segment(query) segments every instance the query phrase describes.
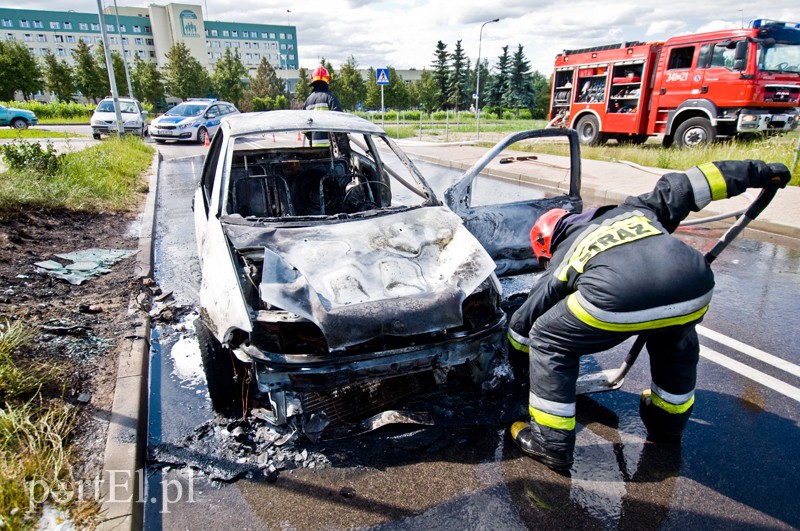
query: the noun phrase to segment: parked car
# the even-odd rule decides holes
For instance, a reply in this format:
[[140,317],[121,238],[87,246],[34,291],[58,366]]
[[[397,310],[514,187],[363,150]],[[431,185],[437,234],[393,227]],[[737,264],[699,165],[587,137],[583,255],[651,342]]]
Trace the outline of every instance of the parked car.
[[[529,131],[512,135],[489,152],[494,157],[513,142],[539,136],[569,136],[575,163],[570,170],[570,195],[499,205],[471,206],[471,193],[475,179],[492,158],[484,159],[445,193],[451,207],[445,206],[413,163],[379,126],[344,112],[274,111],[234,115],[223,121],[208,150],[193,206],[201,274],[200,317],[195,323],[210,395],[215,410],[242,413],[242,397],[259,395],[273,424],[293,423],[305,430],[348,426],[387,411],[397,400],[439,388],[455,378],[483,384],[505,352],[505,319],[499,275],[531,274],[535,268],[528,232],[538,215],[554,206],[580,211],[578,142],[573,130]],[[323,133],[326,141],[313,140]]]
[[165,114],[152,121],[151,137],[160,143],[170,140],[186,140],[204,144],[207,137],[213,137],[219,127],[223,117],[239,113],[236,107],[230,103],[213,99],[189,99],[168,110]]
[[38,123],[38,119],[33,111],[15,108],[10,108],[0,104],[0,126],[9,126],[16,129],[25,129]]
[[[131,98],[120,98],[118,100],[124,133],[137,135],[143,137],[147,135],[148,129],[148,112],[143,108],[138,100]],[[99,102],[93,113],[90,122],[93,138],[99,140],[102,134],[116,134],[117,130],[116,117],[113,98],[106,98]]]

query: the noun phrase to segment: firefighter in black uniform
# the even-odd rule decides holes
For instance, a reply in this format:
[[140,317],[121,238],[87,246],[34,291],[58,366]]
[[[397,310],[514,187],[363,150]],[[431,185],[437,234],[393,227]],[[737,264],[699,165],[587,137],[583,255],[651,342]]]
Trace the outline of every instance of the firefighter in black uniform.
[[612,348],[632,336],[646,332],[652,379],[651,388],[642,393],[639,411],[651,439],[679,439],[693,408],[699,345],[695,327],[708,309],[714,285],[713,274],[703,255],[670,235],[691,211],[699,211],[711,201],[739,195],[749,187],[786,186],[791,176],[787,166],[749,160],[706,163],[682,173],[667,173],[659,179],[652,193],[627,198],[623,203],[577,214],[555,209],[539,217],[530,234],[535,255],[548,270],[531,291],[525,303],[511,317],[508,336],[514,349],[529,353],[530,384],[529,395],[530,422],[515,422],[510,429],[511,438],[524,453],[555,470],[566,470],[572,465],[575,440],[576,383],[580,357]]
[[313,90],[304,103],[304,110],[329,110],[342,112],[343,110],[338,99],[333,93],[329,91],[330,75],[326,68],[319,66],[312,74],[311,83]]

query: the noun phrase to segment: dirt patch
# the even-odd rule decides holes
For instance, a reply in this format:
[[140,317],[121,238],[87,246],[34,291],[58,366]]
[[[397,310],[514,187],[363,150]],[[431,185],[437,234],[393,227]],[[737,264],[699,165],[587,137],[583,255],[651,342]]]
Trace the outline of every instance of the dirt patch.
[[75,285],[38,271],[34,263],[51,260],[69,264],[55,255],[93,248],[137,250],[139,233],[136,213],[77,214],[64,212],[43,214],[31,213],[0,222],[0,319],[20,320],[39,331],[36,341],[20,354],[32,360],[49,361],[62,365],[66,370],[62,385],[45,393],[60,397],[80,408],[78,426],[74,441],[79,457],[78,469],[74,471],[78,478],[91,478],[100,473],[105,446],[106,432],[112,404],[117,368],[118,350],[125,336],[131,333],[132,320],[128,318],[129,301],[141,284],[134,276],[135,254],[109,267],[110,272]]

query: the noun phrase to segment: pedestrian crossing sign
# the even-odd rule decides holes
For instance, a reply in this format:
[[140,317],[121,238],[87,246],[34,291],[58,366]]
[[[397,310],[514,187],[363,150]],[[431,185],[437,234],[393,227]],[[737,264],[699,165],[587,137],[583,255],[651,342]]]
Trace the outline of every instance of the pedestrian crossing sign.
[[386,85],[390,84],[389,77],[389,68],[378,68],[376,71],[376,83],[379,85]]

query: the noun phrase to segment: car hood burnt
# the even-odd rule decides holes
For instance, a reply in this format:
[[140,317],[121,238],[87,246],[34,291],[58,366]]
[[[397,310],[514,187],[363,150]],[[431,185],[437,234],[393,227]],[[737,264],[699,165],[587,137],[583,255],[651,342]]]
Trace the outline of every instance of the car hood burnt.
[[463,226],[460,218],[446,207],[427,207],[366,218],[300,227],[268,227],[239,221],[224,223],[226,233],[236,249],[264,248],[263,277],[259,288],[262,301],[311,320],[321,328],[332,351],[385,335],[403,336],[426,333],[462,325],[461,303],[494,271],[495,264],[479,243]]

